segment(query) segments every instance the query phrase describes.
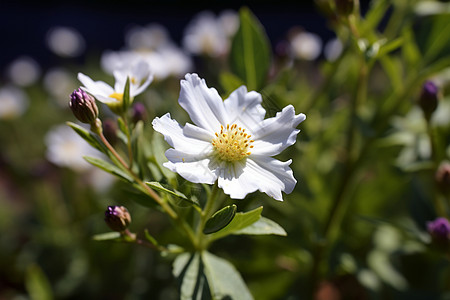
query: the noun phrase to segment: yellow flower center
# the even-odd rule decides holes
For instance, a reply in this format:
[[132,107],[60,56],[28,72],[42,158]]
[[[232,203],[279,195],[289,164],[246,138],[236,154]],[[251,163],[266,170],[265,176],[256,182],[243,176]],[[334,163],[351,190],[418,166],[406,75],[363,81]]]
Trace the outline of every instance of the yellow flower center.
[[247,134],[243,128],[239,127],[235,124],[229,125],[229,124],[225,127],[221,125],[221,131],[215,133],[215,137],[212,141],[213,148],[216,155],[220,160],[231,162],[237,161],[241,160],[251,154],[248,150],[254,147],[250,144],[254,142],[254,141],[250,139],[251,135]]
[[119,101],[123,101],[123,93],[119,93],[115,92],[109,95],[110,99],[111,98],[117,99]]

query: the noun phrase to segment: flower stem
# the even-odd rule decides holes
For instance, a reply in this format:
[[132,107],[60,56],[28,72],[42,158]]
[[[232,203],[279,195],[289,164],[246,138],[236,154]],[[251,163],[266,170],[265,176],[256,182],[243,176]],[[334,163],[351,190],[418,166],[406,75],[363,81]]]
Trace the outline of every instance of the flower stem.
[[167,202],[162,199],[157,193],[141,180],[131,169],[128,165],[117,152],[107,140],[103,135],[102,131],[98,131],[97,133],[104,144],[111,152],[113,155],[119,162],[128,172],[132,176],[135,181],[145,192],[149,196],[153,199],[160,205],[164,212],[166,212],[183,230],[187,234],[189,239],[193,245],[196,245],[197,241],[195,236],[190,226],[188,226],[186,222],[178,216],[178,215]]
[[200,219],[199,223],[197,227],[197,244],[198,250],[203,250],[207,248],[208,242],[203,233],[203,230],[207,221],[213,213],[218,201],[219,190],[220,190],[217,183],[215,183],[212,190],[209,195],[204,207],[200,215]]

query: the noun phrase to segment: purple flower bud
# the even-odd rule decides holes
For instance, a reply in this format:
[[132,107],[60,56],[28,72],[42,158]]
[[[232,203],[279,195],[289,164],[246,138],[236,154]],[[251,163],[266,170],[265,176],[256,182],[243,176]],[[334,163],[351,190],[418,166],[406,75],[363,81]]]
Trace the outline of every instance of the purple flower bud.
[[70,100],[69,105],[73,113],[78,120],[84,123],[90,124],[94,124],[99,114],[97,105],[96,105],[94,97],[93,97],[80,88],[76,89],[70,96]]
[[446,218],[440,217],[433,221],[427,222],[427,229],[430,234],[434,239],[442,241],[446,241],[450,239],[450,224],[449,222]]
[[131,222],[131,217],[127,209],[123,206],[108,206],[107,210],[105,212],[105,221],[108,226],[114,231],[122,232],[125,231]]
[[423,86],[419,100],[419,105],[422,109],[428,121],[430,119],[431,115],[436,109],[438,105],[439,91],[438,87],[431,81],[426,81]]
[[146,109],[143,103],[139,102],[138,102],[133,105],[132,114],[133,112],[132,118],[133,122],[137,123],[139,120],[145,121],[146,117]]

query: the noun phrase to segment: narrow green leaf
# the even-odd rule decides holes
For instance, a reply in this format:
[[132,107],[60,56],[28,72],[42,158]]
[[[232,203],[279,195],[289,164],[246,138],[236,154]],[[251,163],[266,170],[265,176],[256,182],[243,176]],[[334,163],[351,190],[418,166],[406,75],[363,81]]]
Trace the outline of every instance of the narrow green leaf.
[[231,69],[241,80],[245,82],[249,90],[258,90],[262,88],[269,70],[271,61],[270,44],[262,26],[248,8],[245,7],[240,10],[240,26],[237,33],[233,39],[230,54],[231,62]]
[[386,14],[387,9],[389,8],[391,4],[390,1],[384,0],[379,0],[375,1],[371,1],[371,6],[366,15],[365,14],[365,19],[362,23],[361,34],[364,35],[365,33],[373,31],[375,29]]
[[190,199],[182,193],[176,190],[173,191],[168,189],[164,187],[158,182],[145,182],[147,185],[156,190],[161,191],[176,197],[177,198],[189,203],[190,204],[191,204],[199,206],[200,205],[196,202]]
[[133,178],[117,167],[110,163],[99,158],[84,156],[83,158],[88,162],[93,165],[103,170],[120,178],[124,180],[129,182],[133,182]]
[[262,216],[259,220],[249,226],[235,232],[232,234],[239,235],[237,234],[254,235],[275,235],[286,236],[287,234],[285,230],[278,224],[275,222],[267,218],[263,217]]
[[98,137],[82,127],[76,124],[71,122],[67,122],[66,124],[72,128],[76,133],[93,147],[98,150],[108,155],[108,152],[103,144],[99,141]]
[[203,230],[204,235],[205,234],[210,234],[218,231],[228,225],[232,220],[236,214],[237,207],[233,204],[234,205],[227,206],[218,211],[206,222],[205,227]]
[[218,231],[209,235],[211,240],[215,240],[234,233],[247,227],[251,225],[260,219],[263,208],[262,206],[251,211],[243,213],[236,213],[234,217],[230,223],[225,227]]
[[241,276],[234,266],[229,262],[206,251],[202,253],[202,259],[204,266],[204,270],[212,296],[212,299],[228,299],[251,300],[253,297],[250,292]]
[[129,107],[131,103],[130,98],[130,80],[128,76],[127,79],[124,89],[123,96],[123,111],[126,112]]
[[378,58],[395,50],[401,47],[404,43],[404,42],[403,38],[398,38],[396,39],[391,41],[381,46],[381,47],[377,55]]
[[52,292],[50,283],[47,277],[41,268],[37,264],[33,264],[27,267],[25,278],[25,283],[26,289],[31,300],[49,300],[54,298]]
[[104,233],[95,235],[91,238],[94,240],[99,241],[117,241],[122,240],[121,234],[118,232],[107,232],[109,233]]

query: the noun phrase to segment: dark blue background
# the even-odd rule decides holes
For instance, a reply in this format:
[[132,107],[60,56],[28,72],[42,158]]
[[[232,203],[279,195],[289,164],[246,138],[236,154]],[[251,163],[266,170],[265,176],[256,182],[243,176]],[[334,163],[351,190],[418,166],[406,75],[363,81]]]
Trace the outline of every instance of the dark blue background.
[[[60,2],[3,1],[0,5],[0,36],[3,41],[0,51],[0,65],[1,71],[12,60],[22,55],[28,55],[37,60],[44,69],[51,66],[61,63],[61,59],[52,54],[45,44],[45,36],[49,29],[55,26],[68,26],[77,28],[87,41],[87,51],[90,53],[107,49],[117,50],[124,45],[124,32],[131,24],[138,24],[143,25],[154,22],[164,25],[169,31],[173,39],[179,43],[185,27],[195,14],[206,9],[218,12],[228,8],[237,10],[244,5],[248,6],[261,21],[273,43],[283,38],[287,31],[294,26],[300,26],[321,36],[326,40],[332,37],[332,32],[328,30],[327,21],[317,10],[311,1],[176,1],[172,0],[160,1],[98,1],[90,3],[80,1]],[[82,62],[86,57],[80,57],[77,61]]]

